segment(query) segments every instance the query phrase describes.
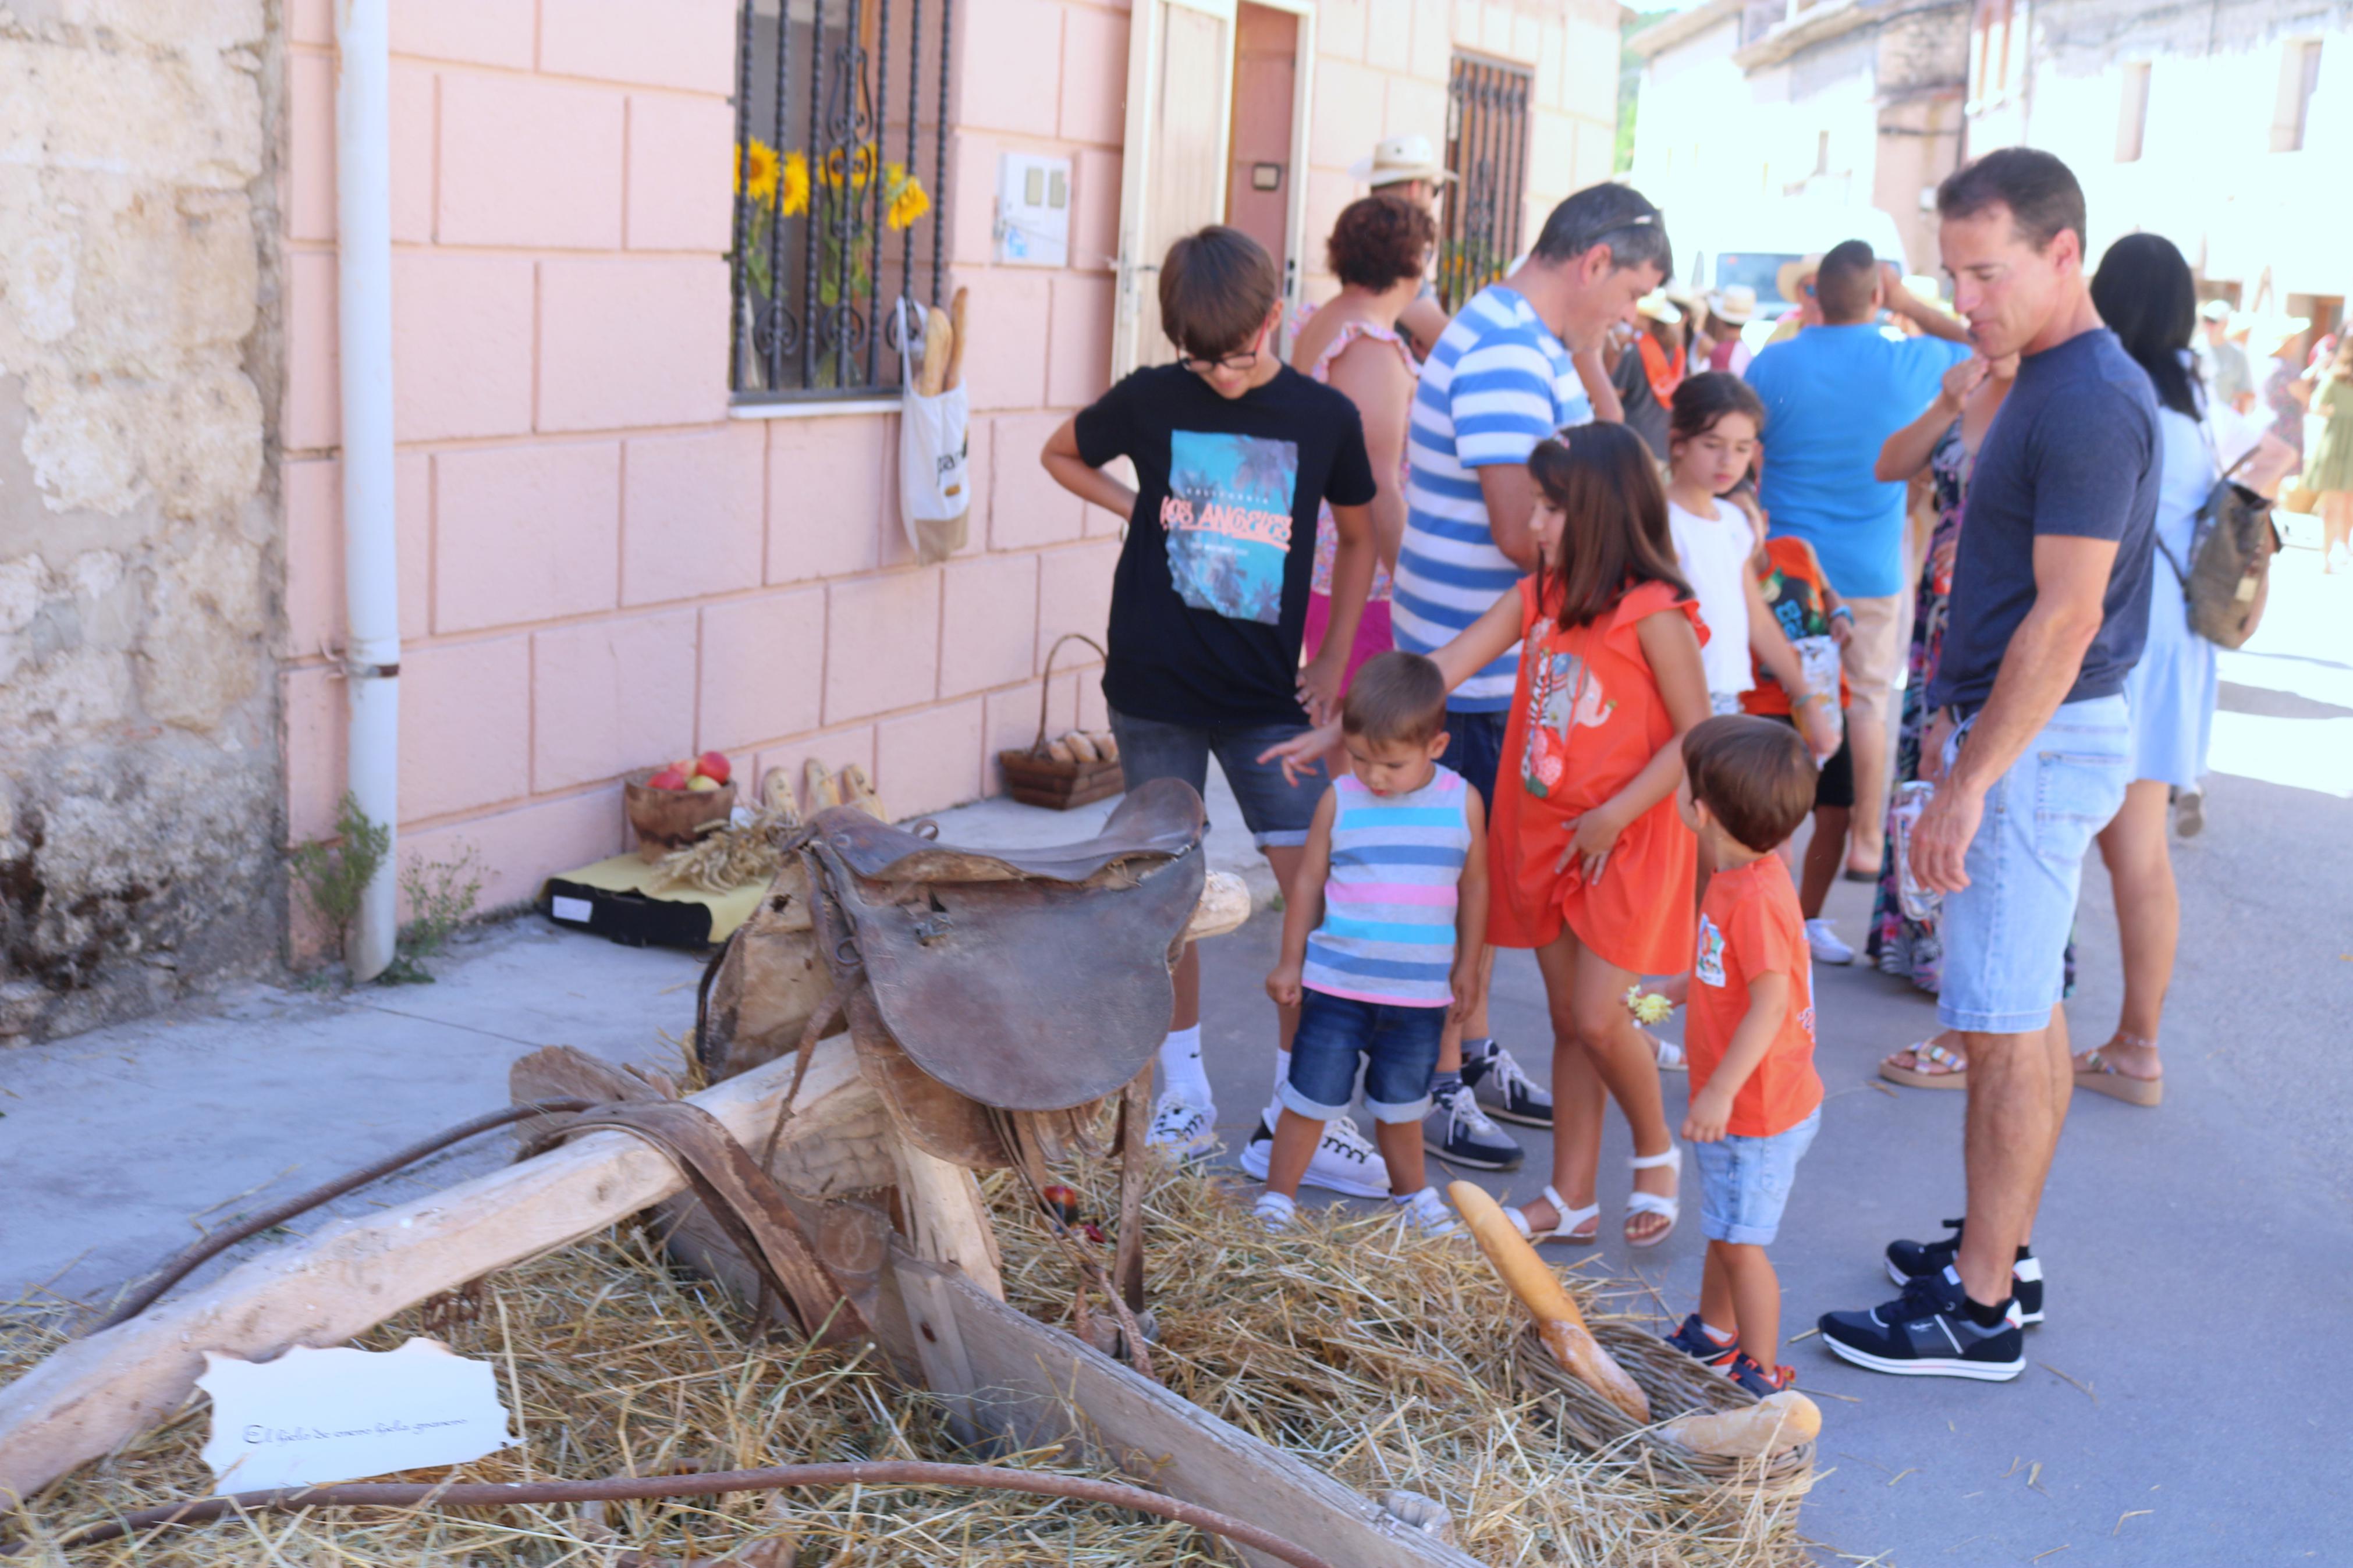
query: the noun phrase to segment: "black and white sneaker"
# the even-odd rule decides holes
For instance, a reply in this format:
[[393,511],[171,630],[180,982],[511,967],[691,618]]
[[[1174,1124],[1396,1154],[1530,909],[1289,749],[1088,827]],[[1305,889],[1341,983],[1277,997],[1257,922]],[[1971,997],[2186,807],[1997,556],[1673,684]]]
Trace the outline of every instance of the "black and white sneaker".
[[[1325,1123],[1324,1131],[1301,1184],[1358,1197],[1386,1197],[1391,1194],[1386,1166],[1376,1146],[1363,1135],[1350,1117],[1340,1117]],[[1248,1174],[1262,1181],[1268,1176],[1273,1132],[1262,1118],[1237,1161]]]
[[1949,1267],[1939,1274],[1910,1279],[1899,1300],[1862,1312],[1836,1312],[1821,1315],[1818,1324],[1823,1342],[1841,1358],[1871,1370],[1894,1374],[1947,1376],[1986,1381],[2011,1381],[2024,1370],[2023,1329],[2016,1300],[2006,1303],[2000,1321],[1991,1328],[1980,1327],[1971,1316],[1957,1273]]
[[1482,1170],[1509,1171],[1521,1167],[1525,1152],[1485,1114],[1468,1082],[1433,1093],[1433,1109],[1423,1123],[1424,1150],[1451,1165]]
[[1728,1366],[1739,1352],[1736,1342],[1727,1343],[1717,1342],[1707,1331],[1701,1314],[1694,1312],[1687,1315],[1676,1331],[1663,1337],[1665,1343],[1708,1366],[1721,1369]]
[[[1926,1242],[1899,1240],[1890,1243],[1884,1250],[1891,1279],[1900,1287],[1916,1279],[1936,1275],[1955,1264],[1964,1223],[1961,1218],[1943,1221],[1951,1233],[1946,1238]],[[2034,1326],[2044,1322],[2043,1277],[2040,1259],[2034,1257],[2030,1247],[2020,1247],[2013,1268],[2013,1293],[2025,1326]]]
[[1462,1082],[1472,1089],[1486,1110],[1498,1120],[1550,1130],[1554,1123],[1553,1100],[1549,1092],[1535,1084],[1507,1050],[1491,1040],[1483,1057],[1465,1057],[1461,1071]]

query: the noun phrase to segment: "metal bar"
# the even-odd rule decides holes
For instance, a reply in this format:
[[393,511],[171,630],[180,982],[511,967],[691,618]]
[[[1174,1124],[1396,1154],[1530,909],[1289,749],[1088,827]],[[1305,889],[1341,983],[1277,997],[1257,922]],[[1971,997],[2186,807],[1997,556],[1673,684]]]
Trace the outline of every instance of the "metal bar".
[[945,181],[944,165],[955,0],[942,0],[942,39],[935,144],[934,229],[930,304],[937,307],[941,301],[944,228],[936,198],[944,195]]
[[[909,26],[910,43],[907,97],[907,130],[905,166],[911,180],[918,177],[918,131],[921,76],[923,0],[912,0]],[[912,300],[913,294],[913,224],[902,231],[902,275],[897,297]],[[934,204],[940,198],[940,192],[933,191]],[[887,127],[887,102],[885,99],[885,123]]]
[[[819,305],[818,268],[820,209],[824,205],[823,152],[819,145],[824,50],[824,0],[812,0],[807,154],[810,195],[806,212],[804,256],[805,290],[803,300],[806,325],[802,334],[803,384],[806,388],[817,384],[816,348],[818,336]],[[780,0],[787,7],[791,0]]]
[[738,58],[733,139],[736,165],[733,242],[731,249],[731,317],[728,380],[731,390],[741,391],[745,340],[745,315],[751,198],[744,184],[749,126],[755,0],[744,0],[740,9],[737,47]]
[[776,96],[772,115],[772,145],[779,162],[777,210],[771,216],[769,279],[771,319],[768,383],[773,386],[782,380],[786,350],[790,339],[786,329],[790,317],[785,300],[782,234],[784,224],[781,202],[788,90],[790,0],[778,0]]
[[1505,211],[1509,237],[1503,249],[1506,258],[1518,255],[1525,221],[1528,143],[1527,98],[1530,78],[1514,77],[1507,89],[1506,145],[1506,175],[1504,187],[1510,199]]
[[883,148],[887,130],[889,63],[891,48],[889,0],[879,0],[877,33],[878,39],[875,108],[872,125],[875,153],[871,263],[870,268],[866,347],[866,383],[871,385],[876,383],[876,349],[883,331],[878,302],[884,239],[887,230],[884,224],[886,186]]

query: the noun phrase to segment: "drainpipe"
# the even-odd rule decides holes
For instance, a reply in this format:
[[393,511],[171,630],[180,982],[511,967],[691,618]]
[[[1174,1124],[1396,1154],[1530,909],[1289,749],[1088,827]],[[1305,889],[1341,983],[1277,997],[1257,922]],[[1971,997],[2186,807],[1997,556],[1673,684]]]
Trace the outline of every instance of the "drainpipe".
[[399,647],[395,498],[388,123],[388,0],[336,0],[338,252],[341,458],[347,631],[348,781],[362,812],[393,834],[386,858],[365,890],[345,956],[355,980],[365,982],[384,972],[395,954],[396,908]]

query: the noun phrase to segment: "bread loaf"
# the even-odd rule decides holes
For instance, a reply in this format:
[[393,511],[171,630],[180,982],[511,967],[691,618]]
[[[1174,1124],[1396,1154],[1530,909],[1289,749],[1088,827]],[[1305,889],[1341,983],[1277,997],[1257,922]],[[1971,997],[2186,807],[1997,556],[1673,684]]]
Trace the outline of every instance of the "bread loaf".
[[1047,754],[1054,761],[1073,764],[1079,760],[1066,737],[1050,742],[1047,748]]
[[1092,763],[1099,760],[1099,754],[1092,738],[1082,731],[1072,731],[1063,740],[1077,759],[1082,763]]
[[935,307],[928,310],[923,342],[923,356],[919,372],[918,391],[923,396],[936,396],[942,392],[947,379],[949,363],[954,352],[955,331],[946,314]]
[[1795,1390],[1784,1390],[1748,1406],[1715,1414],[1685,1415],[1664,1426],[1662,1436],[1693,1451],[1725,1458],[1759,1458],[1777,1454],[1816,1438],[1821,1426],[1820,1412],[1813,1401]]
[[1536,1322],[1540,1338],[1556,1362],[1635,1420],[1645,1424],[1651,1419],[1649,1403],[1641,1389],[1593,1338],[1575,1303],[1530,1244],[1518,1235],[1492,1196],[1473,1184],[1458,1181],[1450,1184],[1450,1193],[1483,1254]]
[[967,288],[958,287],[953,295],[949,310],[952,339],[943,389],[955,389],[962,384],[962,364],[967,344]]
[[1090,732],[1090,737],[1095,747],[1099,758],[1103,761],[1117,761],[1119,752],[1115,738],[1109,730]]

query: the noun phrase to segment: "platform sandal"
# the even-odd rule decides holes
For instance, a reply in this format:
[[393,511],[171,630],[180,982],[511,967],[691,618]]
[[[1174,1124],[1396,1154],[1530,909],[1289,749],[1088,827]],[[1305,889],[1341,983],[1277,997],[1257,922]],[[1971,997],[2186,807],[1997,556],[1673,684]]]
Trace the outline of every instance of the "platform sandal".
[[[1630,1192],[1626,1205],[1629,1222],[1637,1215],[1652,1214],[1663,1216],[1667,1222],[1665,1227],[1646,1238],[1624,1237],[1630,1247],[1646,1248],[1657,1246],[1672,1233],[1679,1216],[1679,1194],[1662,1195],[1637,1191]],[[1671,1142],[1669,1149],[1654,1155],[1631,1157],[1629,1164],[1635,1170],[1672,1167],[1677,1169],[1680,1188],[1680,1147]]]
[[[2145,1107],[2157,1107],[2163,1100],[2163,1077],[2140,1078],[2124,1073],[2104,1057],[2102,1049],[2096,1047],[2074,1058],[2073,1082],[2076,1089],[2105,1095],[2131,1104]],[[2117,1039],[2125,1044],[2149,1047],[2153,1043],[2119,1032]]]
[[1883,1079],[1907,1087],[1936,1090],[1960,1090],[1968,1089],[1967,1060],[1930,1038],[1907,1047],[1916,1064],[1932,1064],[1942,1070],[1927,1071],[1923,1065],[1907,1068],[1894,1064],[1894,1057],[1903,1053],[1892,1053],[1879,1064],[1878,1072]]
[[[1522,1208],[1507,1205],[1504,1210],[1505,1217],[1522,1237],[1533,1243],[1562,1241],[1588,1246],[1598,1240],[1599,1208],[1599,1203],[1580,1208],[1570,1207],[1553,1186],[1548,1184],[1541,1190],[1543,1197],[1555,1210],[1557,1218],[1555,1226],[1542,1234],[1534,1232]],[[1596,1226],[1593,1232],[1581,1235],[1574,1233],[1588,1223]]]

